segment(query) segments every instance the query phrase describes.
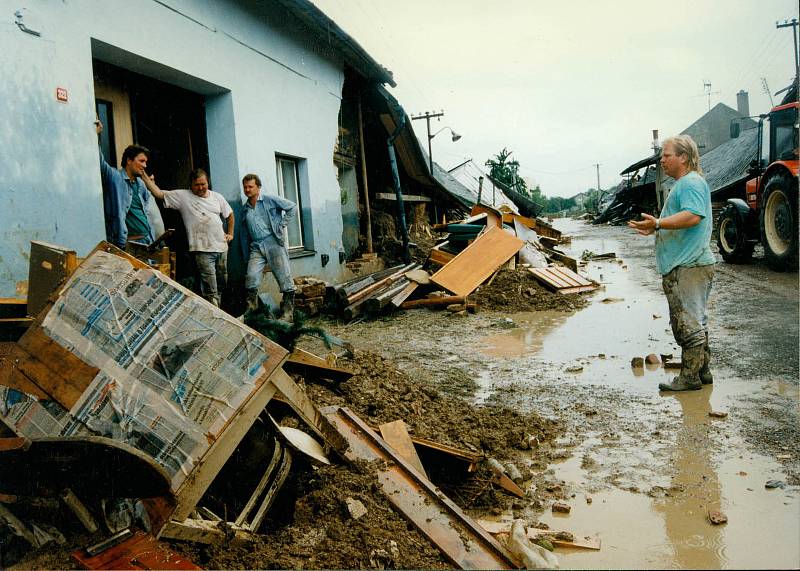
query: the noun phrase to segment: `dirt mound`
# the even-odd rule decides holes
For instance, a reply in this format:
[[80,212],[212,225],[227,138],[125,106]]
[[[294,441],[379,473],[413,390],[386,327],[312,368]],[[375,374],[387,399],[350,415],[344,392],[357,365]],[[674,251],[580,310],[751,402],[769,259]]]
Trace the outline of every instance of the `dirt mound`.
[[[177,543],[174,547],[184,552],[205,569],[327,569],[408,568],[445,569],[451,567],[437,549],[402,518],[378,490],[374,465],[364,464],[328,466],[318,469],[297,469],[297,479],[282,490],[282,496],[293,495],[296,500],[294,504],[279,511],[291,514],[291,523],[275,526],[274,520],[267,520],[264,527],[276,530],[260,537],[254,545],[237,548],[226,546],[211,547]],[[351,516],[347,506],[347,500],[360,502],[367,511],[357,519]]]
[[504,459],[512,457],[526,435],[536,436],[541,442],[555,438],[557,429],[555,422],[530,414],[524,414],[494,405],[472,405],[461,399],[443,394],[424,380],[413,379],[397,368],[393,362],[372,352],[356,351],[352,359],[344,359],[339,365],[356,373],[351,379],[341,385],[339,395],[315,384],[309,387],[310,396],[318,406],[334,405],[347,406],[367,422],[374,425],[401,419],[407,424],[410,434]]
[[480,287],[477,292],[476,300],[482,308],[493,310],[511,312],[549,310],[572,311],[583,307],[589,302],[578,294],[562,294],[550,291],[541,285],[527,268],[518,268],[514,270],[501,270],[489,284]]

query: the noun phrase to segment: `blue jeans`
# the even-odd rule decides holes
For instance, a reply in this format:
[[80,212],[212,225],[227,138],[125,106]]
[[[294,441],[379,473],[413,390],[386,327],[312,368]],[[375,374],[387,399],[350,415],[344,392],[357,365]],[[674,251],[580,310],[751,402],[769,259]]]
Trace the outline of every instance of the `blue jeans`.
[[678,266],[662,277],[662,285],[668,301],[670,316],[670,323],[676,342],[684,349],[704,345],[707,340],[708,327],[707,322],[707,305],[711,289],[715,266],[711,265],[691,267]]
[[202,297],[219,307],[221,299],[220,291],[225,289],[227,282],[227,252],[192,252],[200,277],[200,288]]
[[288,253],[286,247],[278,243],[274,236],[270,235],[259,241],[251,241],[245,286],[249,290],[257,290],[261,283],[263,271],[268,264],[279,286],[281,293],[292,292],[296,290],[292,277]]

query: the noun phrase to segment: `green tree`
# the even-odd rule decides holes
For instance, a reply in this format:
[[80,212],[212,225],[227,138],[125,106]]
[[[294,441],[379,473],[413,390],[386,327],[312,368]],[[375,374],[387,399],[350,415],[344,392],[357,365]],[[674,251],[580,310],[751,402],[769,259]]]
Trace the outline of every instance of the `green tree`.
[[504,147],[495,157],[486,161],[485,166],[490,168],[489,174],[491,178],[509,187],[523,195],[530,197],[531,193],[528,189],[526,184],[519,174],[519,163],[516,159],[510,160],[511,152]]

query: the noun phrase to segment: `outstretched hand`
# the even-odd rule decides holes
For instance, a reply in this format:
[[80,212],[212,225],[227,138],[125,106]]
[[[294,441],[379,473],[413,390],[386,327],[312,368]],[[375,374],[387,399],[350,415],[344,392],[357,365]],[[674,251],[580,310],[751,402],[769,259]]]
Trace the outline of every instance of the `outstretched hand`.
[[628,226],[634,229],[638,234],[646,236],[651,234],[655,231],[657,219],[653,216],[645,213],[642,213],[643,220],[638,221],[632,220],[628,222]]

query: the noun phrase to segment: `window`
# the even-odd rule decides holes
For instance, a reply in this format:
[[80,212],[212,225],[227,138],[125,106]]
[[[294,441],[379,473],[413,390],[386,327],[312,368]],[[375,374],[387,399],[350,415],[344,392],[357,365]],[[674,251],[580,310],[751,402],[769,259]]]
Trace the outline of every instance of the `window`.
[[287,245],[289,249],[300,249],[305,247],[303,236],[303,209],[301,201],[301,196],[299,184],[298,167],[298,161],[290,158],[282,157],[276,157],[277,169],[277,174],[276,178],[277,182],[279,195],[293,202],[297,205],[298,209],[297,215],[289,225],[286,230],[287,236]]

